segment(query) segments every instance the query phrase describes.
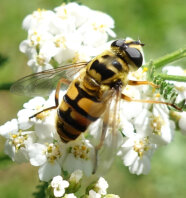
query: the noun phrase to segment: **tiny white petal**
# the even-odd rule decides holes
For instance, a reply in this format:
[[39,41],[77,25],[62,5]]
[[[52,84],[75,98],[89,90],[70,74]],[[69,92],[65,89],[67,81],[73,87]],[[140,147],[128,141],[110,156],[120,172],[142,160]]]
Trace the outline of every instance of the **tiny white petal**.
[[48,181],[52,179],[53,177],[61,174],[61,168],[57,162],[55,160],[54,163],[51,163],[47,162],[43,165],[40,167],[38,171],[40,180],[48,182],[46,181]]
[[45,153],[44,155],[44,151],[46,147],[47,146],[37,143],[35,143],[28,146],[28,151],[30,159],[30,163],[34,166],[39,166],[43,165],[46,161],[47,159]]
[[18,123],[17,119],[12,119],[12,120],[5,123],[4,125],[0,126],[0,135],[6,138],[7,138],[11,135],[9,134],[13,134],[17,133],[18,129]]
[[88,198],[101,198],[101,195],[93,190],[90,190],[89,193]]

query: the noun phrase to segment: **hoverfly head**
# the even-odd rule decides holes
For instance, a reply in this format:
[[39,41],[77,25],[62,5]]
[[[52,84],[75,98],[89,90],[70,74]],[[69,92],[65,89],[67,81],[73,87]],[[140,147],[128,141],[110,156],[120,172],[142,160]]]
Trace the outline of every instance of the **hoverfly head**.
[[128,39],[124,40],[118,40],[114,41],[111,45],[111,48],[114,52],[118,56],[125,62],[129,65],[130,71],[134,71],[141,67],[143,62],[142,47],[144,44],[139,41],[135,41],[131,39]]

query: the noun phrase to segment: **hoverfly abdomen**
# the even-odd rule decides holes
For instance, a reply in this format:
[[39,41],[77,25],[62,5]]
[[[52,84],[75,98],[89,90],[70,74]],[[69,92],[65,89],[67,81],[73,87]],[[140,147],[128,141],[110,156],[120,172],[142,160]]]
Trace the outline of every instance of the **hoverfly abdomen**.
[[56,125],[57,131],[61,138],[63,142],[68,142],[75,139],[83,132],[85,132],[89,125],[93,122],[97,120],[104,111],[105,110],[104,103],[98,101],[96,97],[91,95],[85,91],[80,87],[80,83],[78,81],[74,81],[70,86],[66,94],[64,95],[63,100],[59,108],[58,109],[58,117],[56,123]]

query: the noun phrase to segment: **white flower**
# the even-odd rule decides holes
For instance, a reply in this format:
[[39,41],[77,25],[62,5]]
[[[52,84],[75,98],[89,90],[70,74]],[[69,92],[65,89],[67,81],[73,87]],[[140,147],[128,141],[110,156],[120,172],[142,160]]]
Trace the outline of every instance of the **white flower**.
[[108,194],[103,198],[120,198],[118,195],[112,194]]
[[[179,128],[183,135],[185,135],[186,133],[186,128],[185,121],[186,115],[185,117],[185,112],[171,112],[172,118],[179,122],[178,123]],[[176,102],[179,102],[186,98],[186,83],[184,82],[168,81],[170,83],[174,84],[176,89],[178,93],[177,100]],[[185,70],[179,66],[167,66],[163,68],[163,71],[167,73],[169,75],[175,75],[186,76],[186,70]]]
[[50,61],[52,57],[52,53],[48,53],[51,51],[48,49],[51,49],[50,46],[44,46],[47,48],[41,48],[40,52],[38,53],[36,52],[32,54],[32,56],[28,62],[28,66],[30,66],[33,70],[35,72],[40,72],[44,70],[52,69],[53,67],[50,63]]
[[101,198],[101,195],[93,190],[90,190],[89,193],[88,198]]
[[33,14],[26,17],[23,22],[23,26],[28,32],[28,38],[20,44],[20,50],[27,55],[29,59],[28,64],[33,70],[35,72],[37,72],[52,68],[62,64],[74,63],[84,61],[88,61],[94,56],[100,53],[100,50],[104,48],[109,36],[115,37],[115,33],[111,30],[114,26],[114,22],[112,18],[108,15],[97,11],[92,10],[86,6],[80,5],[76,3],[67,3],[55,8],[54,11],[50,11],[38,9],[38,10],[33,12]]
[[7,122],[3,125],[0,128],[0,135],[4,136],[7,139],[5,145],[5,153],[10,156],[10,157],[12,160],[17,162],[20,163],[28,161],[28,159],[27,146],[33,142],[34,138],[33,132],[31,131],[22,131],[19,126],[18,123],[17,119],[12,119],[12,120]]
[[[177,99],[178,101],[182,100],[186,98],[186,83],[184,82],[168,81],[168,82],[173,84],[175,85],[175,89],[177,90],[179,94]],[[163,72],[167,73],[169,75],[175,75],[186,76],[186,71],[182,68],[179,66],[167,66],[163,68]]]
[[36,133],[36,135],[40,138],[40,142],[42,140],[46,142],[47,139],[53,137],[55,137],[56,132],[55,123],[56,110],[53,110],[45,111],[30,119],[28,118],[36,113],[48,107],[50,107],[54,105],[54,97],[53,93],[52,93],[47,101],[42,97],[35,97],[33,98],[23,105],[24,109],[20,110],[17,115],[18,115],[18,121],[22,129],[27,129],[33,126],[34,126]]
[[36,29],[42,29],[46,31],[48,31],[50,26],[52,22],[55,18],[55,16],[54,12],[47,10],[41,9],[37,9],[39,10],[35,11],[31,14],[25,17],[24,21],[23,22],[23,27],[25,30]]
[[83,173],[82,170],[75,170],[71,175],[69,179],[70,182],[79,183],[79,182],[82,178],[83,177]]
[[62,180],[64,179],[60,176],[55,176],[52,180],[51,185],[53,189],[54,195],[56,197],[61,197],[63,196],[65,192],[65,187],[66,189],[69,185],[69,182],[65,180]]
[[148,109],[143,109],[141,113],[134,119],[133,123],[137,133],[142,135],[147,136],[150,138],[150,141],[159,146],[167,144],[171,142],[172,142],[174,135],[174,131],[175,127],[174,122],[169,119],[168,111],[167,106],[158,104],[159,105],[153,105],[153,109],[151,113]]
[[[113,37],[115,37],[115,33],[111,30],[114,26],[114,22],[112,18],[108,15],[104,13],[97,11],[93,11],[89,13],[89,20],[80,27],[78,31],[80,31],[83,38],[83,41],[85,45],[89,45],[95,47],[102,45],[106,42],[107,42],[108,38],[109,35]],[[89,30],[89,35],[87,34],[87,30]]]
[[72,193],[68,194],[64,194],[66,195],[62,198],[78,198]]
[[123,162],[125,166],[129,166],[129,170],[131,173],[139,175],[140,174],[148,174],[148,173],[150,169],[150,159],[156,147],[156,145],[151,143],[148,137],[145,137],[139,134],[136,133],[132,133],[134,134],[130,134],[127,138],[126,136],[125,141],[122,145],[120,150],[118,154],[120,155],[123,160]]
[[[143,106],[143,104],[139,102],[130,102],[123,100],[121,100],[120,105],[120,114],[121,118],[123,116],[128,120],[130,120],[137,116],[142,110]],[[134,99],[140,99],[141,95],[140,91],[133,86],[128,86],[124,89],[123,93],[128,96]]]
[[[20,110],[17,115],[18,116],[18,120],[21,124],[21,127],[25,129],[27,129],[31,127],[37,119],[41,119],[41,115],[37,115],[39,116],[32,118],[34,119],[29,119],[29,117],[33,115],[39,111],[41,111],[43,106],[44,106],[45,102],[46,102],[44,98],[40,97],[36,97],[34,98],[33,98],[23,105],[24,109]],[[42,119],[45,118],[43,115]]]
[[64,170],[68,171],[70,173],[78,169],[82,170],[86,176],[90,176],[92,174],[94,161],[94,148],[90,143],[89,141],[85,139],[81,139],[81,137],[80,136],[77,140],[69,142],[66,146],[67,146],[67,155],[64,160],[63,165],[62,165]]
[[182,133],[182,134],[186,135],[186,112],[182,112],[184,113],[180,113],[180,117],[181,116],[178,122],[179,127]]
[[28,150],[30,161],[30,163],[34,166],[40,166],[39,171],[39,176],[40,180],[44,181],[48,181],[55,176],[60,175],[61,173],[61,167],[60,165],[62,161],[65,154],[65,150],[61,151],[62,146],[61,143],[54,142],[56,143],[45,143],[47,144],[36,143],[29,145]]
[[94,189],[96,192],[102,195],[106,195],[107,191],[108,185],[107,181],[102,177],[100,177],[96,184],[95,183]]

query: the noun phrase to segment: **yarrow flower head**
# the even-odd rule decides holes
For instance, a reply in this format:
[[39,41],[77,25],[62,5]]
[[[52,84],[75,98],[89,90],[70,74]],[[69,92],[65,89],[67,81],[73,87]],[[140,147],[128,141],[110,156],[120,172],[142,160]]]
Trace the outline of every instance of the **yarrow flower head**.
[[29,59],[28,64],[33,70],[35,72],[37,72],[52,68],[62,64],[69,63],[85,61],[89,60],[94,56],[100,53],[107,43],[109,36],[115,37],[115,33],[111,30],[114,28],[114,22],[112,18],[108,15],[104,13],[97,11],[92,10],[86,6],[80,5],[76,3],[67,3],[55,8],[54,11],[51,11],[39,9],[26,17],[23,22],[23,28],[28,31],[28,38],[20,44],[20,50],[27,55]]
[[21,127],[20,129],[20,124],[19,124],[17,119],[12,119],[12,120],[5,123],[4,125],[0,126],[0,135],[1,135],[7,139],[6,143],[5,144],[5,153],[14,161],[19,162],[17,163],[27,162],[29,159],[27,151],[28,145],[33,143],[31,142],[33,142],[35,138],[33,132],[34,131],[23,131]]

